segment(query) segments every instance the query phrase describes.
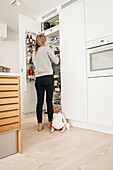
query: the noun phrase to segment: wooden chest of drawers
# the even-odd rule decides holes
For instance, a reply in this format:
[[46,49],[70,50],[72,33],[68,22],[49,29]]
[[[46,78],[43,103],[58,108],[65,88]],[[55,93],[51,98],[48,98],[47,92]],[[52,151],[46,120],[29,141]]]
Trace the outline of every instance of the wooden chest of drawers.
[[20,77],[18,76],[0,76],[0,134],[7,133],[13,131],[17,131],[17,139],[18,143],[17,145],[18,151],[16,152],[22,153],[21,140],[21,109],[20,92]]

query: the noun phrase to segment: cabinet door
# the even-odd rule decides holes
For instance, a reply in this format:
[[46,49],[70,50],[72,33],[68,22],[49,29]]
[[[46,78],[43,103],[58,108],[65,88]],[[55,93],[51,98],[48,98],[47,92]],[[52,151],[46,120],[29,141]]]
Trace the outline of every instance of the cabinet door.
[[36,21],[32,19],[21,14],[19,14],[19,37],[20,53],[20,59],[21,75],[21,85],[22,93],[21,91],[22,106],[21,111],[22,109],[22,113],[26,113],[35,112],[36,108],[36,91],[34,86],[34,82],[27,82],[26,73],[27,75],[26,68],[26,52],[25,37],[26,39],[25,35],[25,31],[30,30],[30,32],[35,33],[36,33],[41,30],[39,29],[41,28],[39,22]]
[[92,40],[106,36],[113,34],[113,18],[112,20],[113,12],[113,0],[85,0],[85,12],[86,28],[86,40],[88,41]]
[[86,73],[85,52],[85,41],[84,22],[84,18],[83,1],[79,1],[72,6],[64,10],[60,13],[60,30],[61,50],[61,72],[62,94],[61,98],[62,102],[62,110],[65,115],[68,119],[78,120],[82,121],[86,120]]
[[88,80],[88,118],[89,122],[101,125],[109,126],[113,126],[113,77],[104,77],[102,78],[93,78]]

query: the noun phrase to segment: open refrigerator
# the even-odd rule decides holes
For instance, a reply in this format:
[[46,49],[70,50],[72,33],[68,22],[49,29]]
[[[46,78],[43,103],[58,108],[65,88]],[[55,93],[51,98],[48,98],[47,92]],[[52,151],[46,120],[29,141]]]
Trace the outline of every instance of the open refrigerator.
[[[54,54],[59,56],[60,58],[60,43],[59,28],[60,30],[59,23],[59,15],[57,12],[57,14],[50,17],[47,18],[49,19],[43,20],[41,22],[41,32],[46,36],[47,42],[47,46],[48,46],[53,50]],[[60,105],[60,109],[61,107],[61,76],[60,65],[60,61],[59,64],[55,64],[52,62],[53,73],[54,79],[54,83],[53,100],[53,104],[57,104]],[[45,113],[47,110],[46,99],[46,95],[45,93],[44,107]]]
[[[53,74],[54,80],[54,84],[53,99],[53,104],[57,104],[60,105],[61,108],[61,81],[60,66],[60,61],[59,64],[54,64],[52,61]],[[52,34],[46,35],[47,39],[47,45],[53,50],[54,54],[60,57],[60,44],[59,33],[58,31]]]
[[[35,69],[34,65],[32,61],[32,58],[34,54],[34,47],[37,34],[33,33],[29,31],[25,31],[25,49],[26,59],[26,81],[27,93],[32,95],[35,93],[34,84],[36,78],[35,75]],[[60,65],[60,61],[59,64],[54,64],[51,60],[52,68],[53,68],[54,84],[53,101],[52,100],[53,104],[57,104],[61,106],[61,82]],[[53,50],[54,54],[60,56],[60,46],[59,31],[55,31],[55,32],[51,34],[45,35],[47,39],[47,46],[48,46]],[[45,94],[43,108],[46,114],[47,110],[46,97],[46,92]],[[27,98],[26,101],[28,99],[28,95],[27,94]],[[34,102],[33,105],[37,103],[35,102]],[[32,91],[32,94],[31,93]]]

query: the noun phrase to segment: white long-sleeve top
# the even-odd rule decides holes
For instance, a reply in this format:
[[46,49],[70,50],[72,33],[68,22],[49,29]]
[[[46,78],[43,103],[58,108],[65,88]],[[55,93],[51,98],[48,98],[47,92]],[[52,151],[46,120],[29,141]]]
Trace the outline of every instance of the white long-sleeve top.
[[55,129],[59,130],[60,129],[65,125],[66,125],[66,120],[64,116],[61,112],[57,113],[53,113],[53,116],[52,125]]
[[59,62],[59,57],[54,55],[54,54],[50,47],[46,46],[41,46],[40,48],[39,46],[37,53],[36,51],[36,55],[34,55],[32,59],[35,67],[35,73],[36,77],[38,77],[48,75],[53,75],[53,71],[52,67],[51,60],[56,64],[60,63]]

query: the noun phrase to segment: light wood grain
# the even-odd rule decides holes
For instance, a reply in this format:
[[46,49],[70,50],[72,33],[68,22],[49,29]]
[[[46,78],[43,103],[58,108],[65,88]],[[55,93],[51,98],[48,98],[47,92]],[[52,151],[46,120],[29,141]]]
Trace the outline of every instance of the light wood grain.
[[0,91],[10,91],[19,90],[19,86],[17,85],[0,85]]
[[0,84],[18,84],[18,79],[16,78],[17,79],[12,78],[8,79],[10,78],[5,78],[1,77],[3,78],[0,77]]
[[22,123],[22,144],[23,151],[22,155],[16,154],[12,156],[5,158],[0,161],[1,170],[6,170],[10,169],[13,170],[14,169],[18,170],[22,169],[27,170],[113,170],[113,135],[110,135],[93,131],[78,128],[72,127],[64,133],[62,134],[61,135],[60,131],[56,131],[52,134],[51,135],[50,130],[48,127],[47,119],[44,123],[44,130],[40,132],[37,131],[37,124],[36,117],[28,117],[30,118],[25,118]]
[[5,125],[12,124],[10,123],[15,123],[19,122],[19,116],[15,116],[17,117],[12,117],[8,118],[0,119],[0,126]]
[[3,118],[12,117],[20,115],[19,114],[19,110],[15,110],[13,111],[1,112],[0,113],[0,119]]
[[0,126],[0,134],[9,132],[14,131],[20,130],[19,129],[19,123],[13,123],[15,124],[3,125],[5,126]]
[[18,143],[18,151],[21,155],[22,151],[22,145],[21,132],[21,95],[20,82],[20,77],[18,77],[19,87],[19,129],[17,133]]
[[10,92],[0,92],[0,96],[1,98],[6,97],[18,97],[19,96],[19,92],[17,91],[12,91]]
[[15,76],[11,75],[13,76],[7,75],[0,75],[0,78],[11,79],[18,79],[19,76]]
[[0,108],[0,112],[6,111],[10,110],[8,111],[13,110],[17,109],[15,110],[19,109],[19,104],[10,104],[8,105],[1,105]]
[[14,97],[16,98],[0,98],[0,104],[8,104],[15,103],[19,103],[19,97]]
[[20,153],[22,153],[21,134],[21,107],[20,90],[20,78],[19,76],[15,77],[11,76],[1,76],[0,79],[0,134],[9,132],[13,131],[17,131],[17,151]]

